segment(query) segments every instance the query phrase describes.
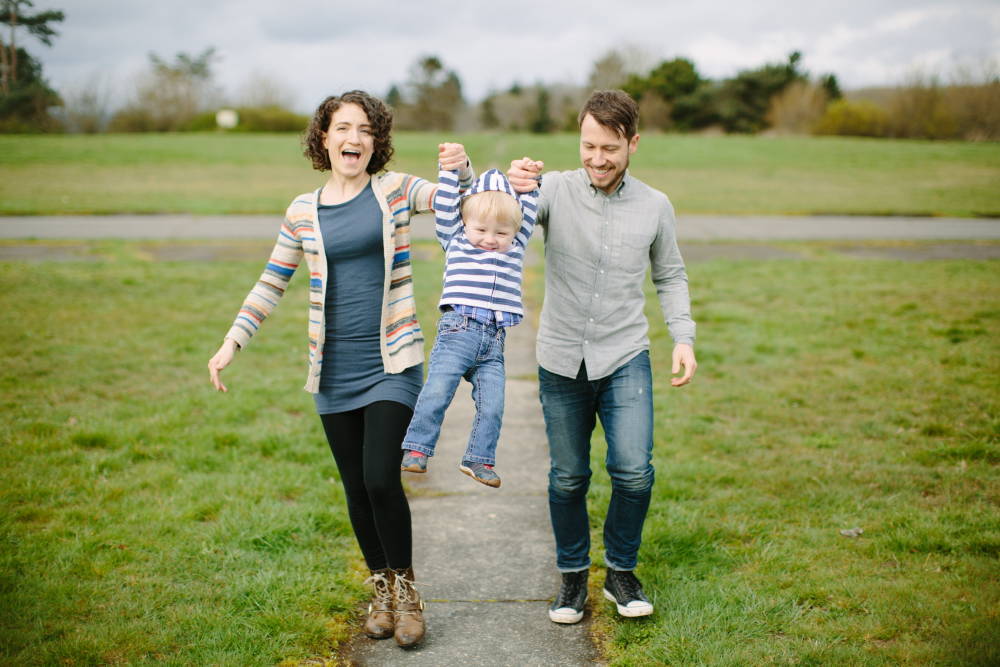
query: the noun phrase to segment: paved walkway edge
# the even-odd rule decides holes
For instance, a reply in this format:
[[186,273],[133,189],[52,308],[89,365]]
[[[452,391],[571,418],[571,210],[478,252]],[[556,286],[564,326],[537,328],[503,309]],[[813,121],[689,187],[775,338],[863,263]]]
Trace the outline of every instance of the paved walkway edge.
[[[590,613],[580,625],[559,625],[548,620],[547,609],[559,586],[547,500],[548,451],[537,387],[533,320],[531,313],[508,332],[505,345],[506,381],[504,421],[497,453],[497,471],[503,479],[498,490],[478,484],[457,469],[467,441],[474,412],[469,384],[463,381],[447,413],[435,456],[430,459],[427,474],[403,473],[413,518],[414,565],[418,586],[426,602],[427,636],[417,648],[403,652],[392,640],[375,641],[359,636],[341,652],[340,658],[359,665],[439,666],[443,665],[496,666],[593,665],[598,655],[590,639]],[[539,261],[541,245],[532,243],[526,262]],[[433,330],[436,321],[423,321],[424,330]]]
[[[740,240],[1000,240],[1000,219],[929,218],[852,216],[772,216],[692,215],[680,214],[678,221],[678,235],[681,241]],[[186,215],[35,216],[0,216],[0,239],[69,239],[92,238],[149,239],[276,239],[281,217],[279,212],[273,215],[202,216]],[[433,239],[433,216],[423,215],[415,217],[412,229],[415,238]]]

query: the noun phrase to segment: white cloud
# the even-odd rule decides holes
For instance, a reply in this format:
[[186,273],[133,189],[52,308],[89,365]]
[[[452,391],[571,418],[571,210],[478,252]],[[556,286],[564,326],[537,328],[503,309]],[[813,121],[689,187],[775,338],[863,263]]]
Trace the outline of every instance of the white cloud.
[[514,81],[584,82],[594,61],[609,49],[637,44],[656,61],[679,56],[690,57],[704,76],[720,78],[770,62],[782,62],[792,50],[802,50],[804,67],[813,73],[835,73],[845,87],[896,83],[918,65],[945,67],[952,61],[1000,59],[1000,4],[994,0],[877,0],[814,4],[779,0],[720,0],[706,5],[645,0],[621,0],[606,11],[583,10],[576,0],[512,0],[499,6],[438,0],[392,4],[391,9],[375,11],[371,3],[322,0],[277,3],[260,0],[176,0],[170,3],[148,3],[131,0],[36,0],[35,10],[62,8],[68,16],[51,50],[30,41],[27,48],[42,60],[46,75],[56,88],[67,88],[102,72],[124,90],[131,75],[147,66],[149,51],[169,59],[179,52],[198,53],[208,46],[216,47],[221,59],[216,66],[219,83],[234,93],[254,71],[268,74],[295,91],[294,105],[306,111],[327,94],[360,87],[383,95],[391,83],[404,81],[409,67],[421,54],[439,54],[446,66],[458,71],[468,98],[478,99],[492,88],[506,88]]

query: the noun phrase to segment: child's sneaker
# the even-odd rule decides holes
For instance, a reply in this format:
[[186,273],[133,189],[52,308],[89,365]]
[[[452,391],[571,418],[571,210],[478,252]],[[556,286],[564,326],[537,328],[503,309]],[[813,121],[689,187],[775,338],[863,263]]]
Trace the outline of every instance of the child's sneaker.
[[494,466],[478,462],[467,461],[463,461],[459,467],[462,472],[481,483],[494,488],[500,487],[501,483],[501,479],[493,470]]
[[427,469],[427,463],[428,457],[426,454],[412,450],[404,450],[404,454],[401,463],[401,471],[405,471],[417,473],[425,473]]

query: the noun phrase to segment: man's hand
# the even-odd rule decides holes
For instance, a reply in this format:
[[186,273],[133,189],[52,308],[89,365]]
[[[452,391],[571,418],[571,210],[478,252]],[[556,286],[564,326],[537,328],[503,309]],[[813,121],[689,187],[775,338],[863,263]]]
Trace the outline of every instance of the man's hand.
[[692,345],[679,343],[674,346],[672,358],[672,375],[678,375],[683,365],[684,373],[682,377],[675,377],[671,378],[671,384],[675,387],[679,387],[689,383],[692,379],[697,366]]
[[465,168],[468,162],[468,158],[463,144],[458,143],[441,143],[439,146],[439,156],[438,161],[443,169],[448,170],[456,170],[460,171]]
[[516,192],[521,193],[526,193],[535,190],[538,186],[539,177],[544,166],[544,162],[532,160],[528,157],[512,161],[506,177]]

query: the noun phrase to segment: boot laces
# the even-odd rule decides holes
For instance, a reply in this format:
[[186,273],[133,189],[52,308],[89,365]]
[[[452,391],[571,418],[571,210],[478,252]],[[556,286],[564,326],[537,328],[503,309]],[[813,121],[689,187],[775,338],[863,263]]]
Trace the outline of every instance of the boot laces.
[[391,605],[393,600],[391,588],[388,578],[381,572],[376,572],[366,579],[364,584],[373,586],[376,601],[385,605]]
[[407,578],[400,574],[396,574],[396,601],[399,603],[407,603],[416,604],[421,602],[418,592],[416,590],[416,585],[414,581]]

